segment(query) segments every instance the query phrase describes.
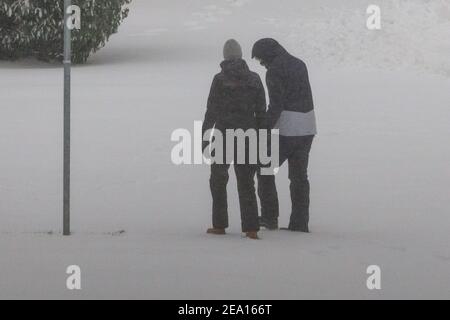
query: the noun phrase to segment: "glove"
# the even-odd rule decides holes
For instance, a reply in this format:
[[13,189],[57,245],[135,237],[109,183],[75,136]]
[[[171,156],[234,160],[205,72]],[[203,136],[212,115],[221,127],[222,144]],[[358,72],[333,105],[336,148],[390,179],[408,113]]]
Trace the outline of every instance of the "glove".
[[203,153],[208,146],[209,146],[210,142],[208,141],[202,141],[202,151]]

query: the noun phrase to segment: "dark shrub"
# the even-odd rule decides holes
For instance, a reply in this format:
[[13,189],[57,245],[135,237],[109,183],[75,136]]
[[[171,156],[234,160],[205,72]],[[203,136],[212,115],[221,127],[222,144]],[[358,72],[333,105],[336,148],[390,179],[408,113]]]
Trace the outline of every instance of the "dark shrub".
[[[28,57],[35,57],[43,61],[62,60],[63,54],[63,12],[64,0],[3,0],[0,4],[0,59],[18,59]],[[71,59],[76,63],[82,63],[86,61],[91,53],[95,52],[104,46],[111,35],[117,32],[120,24],[129,15],[127,6],[132,0],[73,0],[71,4],[78,5],[81,9],[81,30],[73,30],[72,37],[73,54]]]

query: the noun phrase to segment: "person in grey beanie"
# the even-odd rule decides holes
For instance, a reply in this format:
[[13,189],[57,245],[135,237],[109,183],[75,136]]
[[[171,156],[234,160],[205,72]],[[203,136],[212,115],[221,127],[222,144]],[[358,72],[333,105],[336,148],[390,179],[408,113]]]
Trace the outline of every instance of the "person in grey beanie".
[[235,39],[231,39],[227,41],[226,42],[223,49],[223,54],[225,61],[240,60],[242,60],[243,54],[242,49],[239,43]]
[[[209,96],[202,130],[204,138],[206,132],[211,129],[218,130],[223,134],[223,164],[215,163],[211,165],[210,187],[213,201],[212,212],[212,227],[206,233],[216,235],[224,235],[228,226],[227,184],[229,179],[228,172],[231,164],[226,162],[226,129],[234,130],[241,129],[245,131],[265,127],[266,111],[266,101],[264,87],[260,78],[256,73],[251,72],[247,64],[242,58],[242,48],[236,40],[232,39],[225,43],[223,51],[224,60],[220,65],[222,70],[214,77]],[[258,239],[259,226],[257,201],[254,180],[258,166],[249,162],[249,148],[246,144],[246,163],[237,162],[235,151],[234,168],[237,180],[243,232],[251,239]],[[207,148],[211,141],[203,141],[203,151]]]

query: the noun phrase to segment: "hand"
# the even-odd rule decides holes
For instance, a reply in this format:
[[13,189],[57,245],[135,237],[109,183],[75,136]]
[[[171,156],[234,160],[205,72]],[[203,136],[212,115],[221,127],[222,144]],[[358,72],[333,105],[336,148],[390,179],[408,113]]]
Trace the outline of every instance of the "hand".
[[203,153],[208,146],[209,146],[210,142],[208,141],[202,141],[202,151]]

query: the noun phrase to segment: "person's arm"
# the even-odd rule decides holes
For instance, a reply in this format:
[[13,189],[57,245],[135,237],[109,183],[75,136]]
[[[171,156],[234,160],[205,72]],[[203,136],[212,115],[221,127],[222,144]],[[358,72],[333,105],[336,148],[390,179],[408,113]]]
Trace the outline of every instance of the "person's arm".
[[266,95],[264,87],[261,80],[259,76],[258,77],[258,91],[256,104],[255,113],[257,125],[258,130],[259,129],[266,129],[268,128],[267,121],[267,112]]
[[267,73],[266,79],[267,83],[270,102],[268,110],[268,120],[270,129],[274,128],[279,119],[281,114],[284,109],[284,96],[283,98],[284,93],[282,77],[276,69],[269,69]]
[[213,80],[208,99],[207,105],[207,109],[204,120],[202,128],[202,142],[203,150],[208,146],[209,142],[207,141],[203,141],[204,134],[209,130],[214,128],[217,118],[217,105],[219,97],[218,96],[218,81],[217,76]]

